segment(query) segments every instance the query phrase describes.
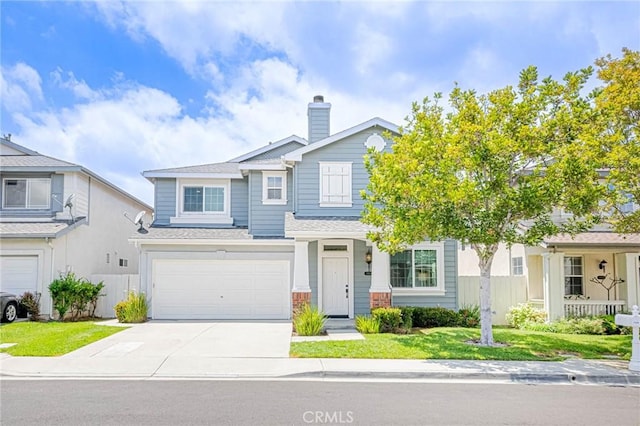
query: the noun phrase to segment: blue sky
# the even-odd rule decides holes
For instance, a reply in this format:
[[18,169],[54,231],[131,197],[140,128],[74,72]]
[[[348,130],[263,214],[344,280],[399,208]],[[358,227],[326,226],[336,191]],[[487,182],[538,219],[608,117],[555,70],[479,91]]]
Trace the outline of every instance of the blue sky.
[[541,75],[561,78],[563,74],[592,64],[595,59],[609,53],[619,57],[622,46],[640,50],[640,2],[283,2],[144,1],[128,2],[0,2],[1,54],[1,133],[11,133],[13,141],[48,155],[81,164],[149,203],[153,202],[153,186],[139,175],[144,170],[223,161],[294,133],[306,138],[306,106],[317,93],[332,103],[332,133],[377,116],[401,125],[413,102],[438,91],[448,93],[454,83],[483,92],[517,82],[519,70],[529,65],[537,65]]

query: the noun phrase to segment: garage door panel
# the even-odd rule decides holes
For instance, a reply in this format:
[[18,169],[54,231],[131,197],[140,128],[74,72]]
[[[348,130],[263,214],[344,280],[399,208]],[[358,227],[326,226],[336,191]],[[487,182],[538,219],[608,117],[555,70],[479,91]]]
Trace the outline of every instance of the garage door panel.
[[289,317],[289,261],[239,260],[185,260],[163,259],[154,261],[153,270],[154,289],[153,294],[153,317],[160,319],[285,319]]
[[38,256],[0,256],[0,290],[14,294],[20,295],[28,291],[34,293],[37,291],[38,276]]

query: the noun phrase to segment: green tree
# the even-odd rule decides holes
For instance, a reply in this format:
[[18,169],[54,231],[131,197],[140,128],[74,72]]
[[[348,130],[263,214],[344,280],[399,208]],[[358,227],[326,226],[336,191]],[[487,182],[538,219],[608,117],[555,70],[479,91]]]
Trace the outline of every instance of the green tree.
[[[539,82],[536,67],[529,67],[521,72],[517,88],[509,86],[482,95],[456,86],[450,94],[448,112],[440,105],[441,95],[437,93],[433,99],[425,98],[422,104],[414,103],[411,115],[395,140],[391,152],[370,152],[364,161],[370,176],[370,183],[362,195],[365,200],[363,221],[377,227],[369,236],[381,249],[392,253],[426,238],[433,241],[454,239],[471,246],[479,257],[480,279],[481,344],[493,345],[490,291],[491,262],[500,243],[537,244],[545,237],[562,232],[574,233],[587,229],[594,220],[602,188],[598,185],[597,154],[589,152],[577,137],[594,114],[590,100],[581,96],[580,91],[592,72],[591,68],[567,74],[561,82],[548,78]],[[559,223],[553,221],[554,206],[573,213],[575,218]]]
[[610,55],[596,60],[598,78],[603,82],[604,86],[596,90],[595,103],[597,113],[597,125],[588,128],[589,134],[594,145],[593,149],[604,148],[602,167],[610,170],[607,179],[607,195],[608,207],[612,213],[610,220],[618,232],[625,233],[640,232],[640,210],[634,212],[621,207],[630,201],[640,205],[640,142],[639,137],[640,115],[640,52],[623,48],[621,58],[617,59]]

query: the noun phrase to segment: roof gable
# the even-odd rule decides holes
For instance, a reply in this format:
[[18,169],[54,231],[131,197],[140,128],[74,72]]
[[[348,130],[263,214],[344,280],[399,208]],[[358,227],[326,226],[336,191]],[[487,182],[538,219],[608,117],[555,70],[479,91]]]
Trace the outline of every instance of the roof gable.
[[355,134],[372,127],[380,127],[394,133],[399,133],[399,126],[377,117],[376,117],[367,121],[345,130],[313,143],[284,155],[284,160],[293,162],[302,161],[302,156],[305,154],[327,146]]
[[0,140],[1,146],[0,151],[0,155],[5,156],[28,155],[40,155],[35,151],[31,150],[23,146],[13,142],[7,137],[2,137]]
[[305,139],[295,135],[292,135],[278,141],[269,143],[269,144],[247,153],[229,160],[229,162],[243,162],[267,153],[271,151],[284,146],[288,144],[293,142],[307,147],[308,143]]

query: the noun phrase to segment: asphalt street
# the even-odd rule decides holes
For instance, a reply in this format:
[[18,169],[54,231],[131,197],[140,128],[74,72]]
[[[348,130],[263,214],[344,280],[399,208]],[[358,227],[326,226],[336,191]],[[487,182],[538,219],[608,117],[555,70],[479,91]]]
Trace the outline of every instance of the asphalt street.
[[535,385],[513,384],[380,382],[201,380],[3,380],[0,384],[1,424],[8,425],[251,425],[351,424],[356,425],[596,425],[638,425],[640,421],[640,388],[580,385]]

